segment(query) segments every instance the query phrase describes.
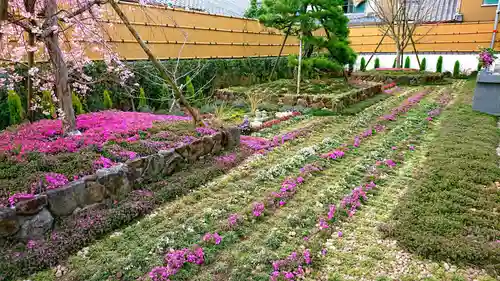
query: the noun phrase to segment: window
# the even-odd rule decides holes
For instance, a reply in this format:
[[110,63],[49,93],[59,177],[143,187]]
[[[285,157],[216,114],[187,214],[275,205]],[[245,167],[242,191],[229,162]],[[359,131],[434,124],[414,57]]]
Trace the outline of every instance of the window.
[[483,0],[483,5],[496,5],[498,4],[498,0]]
[[[353,0],[344,0],[344,3],[343,7],[344,13],[364,13],[365,11],[365,2],[367,1]],[[486,1],[488,0],[484,0]]]

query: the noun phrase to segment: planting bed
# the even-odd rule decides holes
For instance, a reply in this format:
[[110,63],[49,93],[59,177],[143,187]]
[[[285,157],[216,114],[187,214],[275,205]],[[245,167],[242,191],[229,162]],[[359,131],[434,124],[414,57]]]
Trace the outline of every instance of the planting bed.
[[434,83],[442,81],[444,77],[443,73],[423,72],[419,71],[397,70],[371,70],[373,71],[359,72],[355,72],[351,74],[352,78],[357,79],[368,81],[380,82],[387,83],[395,82],[399,85],[420,85],[430,83]]
[[[271,82],[249,86],[250,87],[232,87],[225,89],[218,90],[216,94],[219,99],[224,100],[234,100],[240,97],[244,97],[246,93],[260,93],[271,96],[276,96],[292,94],[296,94],[297,90],[296,80],[292,79],[282,79]],[[304,95],[329,94],[341,93],[355,89],[352,85],[346,84],[342,78],[332,78],[328,79],[306,80],[300,83],[300,93]]]
[[[469,90],[462,81],[449,86],[384,87],[385,93],[355,105],[350,113],[325,116],[309,114],[294,114],[286,118],[276,118],[241,138],[240,148],[234,152],[201,160],[184,170],[155,183],[140,183],[140,193],[134,193],[106,212],[95,211],[85,218],[75,217],[76,222],[85,223],[79,240],[67,239],[67,232],[61,231],[60,236],[8,249],[0,260],[0,272],[8,279],[40,281],[169,280],[229,280],[233,281],[250,280],[469,280],[492,281],[496,279],[494,252],[498,243],[498,221],[494,215],[499,206],[497,189],[487,196],[477,188],[462,192],[457,203],[450,202],[447,212],[433,212],[438,203],[426,204],[419,198],[426,198],[421,189],[438,177],[423,172],[431,169],[445,158],[439,156],[440,149],[450,135],[446,130],[464,125],[466,120],[447,122],[447,118],[470,108]],[[484,124],[480,130],[486,133],[487,144],[479,150],[468,150],[468,163],[471,170],[482,166],[473,159],[497,160],[493,150],[491,158],[486,156],[499,141],[498,135],[491,132],[485,116],[473,115]],[[444,191],[428,190],[439,198],[463,182],[447,186],[448,179],[439,179],[438,187]],[[497,172],[490,172],[488,176],[469,180],[488,187],[498,180]],[[480,213],[476,218],[470,209],[465,220],[459,220],[460,209],[450,207],[459,203]],[[138,221],[121,228],[99,240],[94,240],[119,225],[139,217]],[[75,253],[66,260],[57,257],[62,246]],[[450,213],[454,228],[439,228]],[[450,239],[450,246],[439,251],[436,241]],[[471,229],[478,240],[470,240],[459,229]],[[115,217],[110,224],[100,217]],[[490,252],[480,247],[476,243],[488,245]],[[479,256],[484,258],[477,263],[471,257]],[[467,198],[479,198],[477,203],[469,202]],[[465,221],[469,224],[461,228],[459,223]],[[87,242],[75,242],[83,240],[94,242],[86,247]],[[38,271],[48,265],[53,268]]]
[[66,136],[61,136],[61,122],[57,120],[42,120],[32,124],[26,124],[0,133],[0,204],[9,205],[8,198],[15,193],[25,193],[34,194],[63,185],[69,181],[94,173],[97,169],[106,168],[118,163],[157,153],[161,150],[165,150],[185,145],[203,137],[214,135],[218,131],[207,128],[194,128],[188,117],[167,115],[157,115],[133,112],[104,111],[102,112],[79,115],[77,119],[77,127],[82,135]]

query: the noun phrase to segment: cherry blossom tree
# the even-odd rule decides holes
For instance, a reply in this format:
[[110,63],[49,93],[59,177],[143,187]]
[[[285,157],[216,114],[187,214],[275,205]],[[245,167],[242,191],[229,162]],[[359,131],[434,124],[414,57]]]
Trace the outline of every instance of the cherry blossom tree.
[[[117,55],[106,41],[105,31],[99,24],[102,12],[101,6],[107,3],[107,0],[16,0],[10,1],[0,0],[0,26],[0,73],[2,77],[0,83],[13,90],[15,84],[27,80],[29,110],[33,110],[38,106],[36,101],[40,99],[32,94],[44,91],[50,91],[58,105],[58,116],[62,120],[64,133],[73,133],[76,129],[75,115],[72,108],[71,91],[86,94],[93,79],[84,73],[84,67],[92,62],[87,55],[90,51],[101,55],[108,68],[109,72],[116,75],[122,85],[133,75],[119,59]],[[15,73],[16,66],[21,64],[28,66],[28,77],[23,77]],[[35,58],[42,63],[35,64]],[[31,105],[32,100],[36,102]]]

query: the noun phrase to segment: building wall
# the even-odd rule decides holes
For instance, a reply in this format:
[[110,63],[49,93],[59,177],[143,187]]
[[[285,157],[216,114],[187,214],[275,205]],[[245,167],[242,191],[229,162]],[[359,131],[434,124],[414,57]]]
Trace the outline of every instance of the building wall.
[[493,21],[495,18],[496,5],[482,5],[484,0],[461,0],[461,8],[460,10],[464,17],[464,21]]

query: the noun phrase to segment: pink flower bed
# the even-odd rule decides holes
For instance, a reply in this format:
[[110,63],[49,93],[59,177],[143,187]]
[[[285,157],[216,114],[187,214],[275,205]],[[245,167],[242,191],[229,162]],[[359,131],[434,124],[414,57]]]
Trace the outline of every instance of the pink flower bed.
[[59,120],[43,120],[30,124],[22,125],[14,131],[5,131],[0,134],[0,152],[22,155],[34,151],[51,154],[61,152],[75,152],[82,148],[92,145],[102,146],[106,142],[111,140],[122,141],[134,136],[137,132],[151,128],[154,122],[165,122],[188,121],[190,117],[166,115],[157,115],[148,113],[132,112],[110,111],[104,111],[79,115],[76,120],[77,128],[81,133],[81,135],[67,136],[62,136],[62,122]]

